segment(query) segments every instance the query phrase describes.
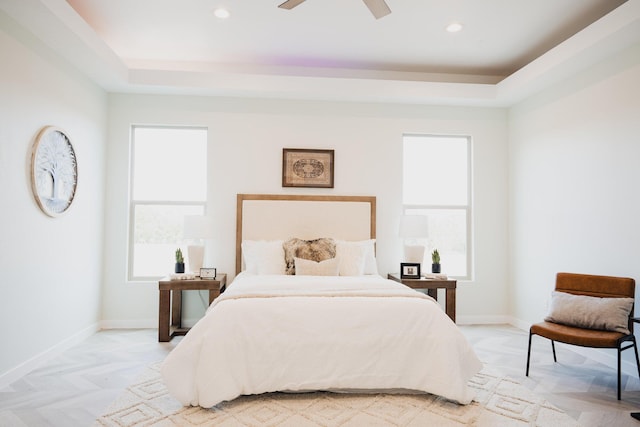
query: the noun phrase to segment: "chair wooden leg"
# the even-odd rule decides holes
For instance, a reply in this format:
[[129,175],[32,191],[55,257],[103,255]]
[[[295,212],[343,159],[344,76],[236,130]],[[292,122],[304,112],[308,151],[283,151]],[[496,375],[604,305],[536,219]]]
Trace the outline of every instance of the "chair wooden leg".
[[551,340],[552,349],[554,361],[555,362],[557,363],[557,359],[556,354],[555,345],[553,340]]
[[528,345],[527,361],[526,366],[526,376],[530,375],[529,374],[530,358],[531,349],[532,335],[530,330]]

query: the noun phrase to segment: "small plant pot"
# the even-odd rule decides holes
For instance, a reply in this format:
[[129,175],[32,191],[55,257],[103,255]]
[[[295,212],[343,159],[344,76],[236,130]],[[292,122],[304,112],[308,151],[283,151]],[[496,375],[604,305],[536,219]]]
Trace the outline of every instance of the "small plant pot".
[[175,273],[184,273],[185,271],[185,264],[183,263],[175,263]]
[[441,264],[434,264],[436,263],[432,264],[432,273],[440,273],[441,271]]

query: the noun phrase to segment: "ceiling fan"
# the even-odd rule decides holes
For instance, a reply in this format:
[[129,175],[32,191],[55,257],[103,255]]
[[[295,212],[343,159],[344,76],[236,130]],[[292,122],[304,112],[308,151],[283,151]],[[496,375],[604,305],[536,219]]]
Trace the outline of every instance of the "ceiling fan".
[[[377,20],[391,13],[390,9],[384,0],[362,0]],[[306,0],[287,0],[278,6],[279,8],[288,9],[292,9],[297,6],[304,2]]]

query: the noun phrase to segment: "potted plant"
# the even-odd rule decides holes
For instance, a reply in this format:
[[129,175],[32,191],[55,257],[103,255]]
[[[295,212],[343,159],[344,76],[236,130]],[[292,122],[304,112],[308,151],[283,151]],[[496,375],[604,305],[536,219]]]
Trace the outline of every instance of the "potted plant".
[[440,255],[437,249],[433,249],[435,250],[432,253],[432,273],[440,273],[441,271],[440,259]]
[[180,248],[178,248],[175,252],[175,273],[184,273],[185,269],[184,259],[183,256],[182,252]]

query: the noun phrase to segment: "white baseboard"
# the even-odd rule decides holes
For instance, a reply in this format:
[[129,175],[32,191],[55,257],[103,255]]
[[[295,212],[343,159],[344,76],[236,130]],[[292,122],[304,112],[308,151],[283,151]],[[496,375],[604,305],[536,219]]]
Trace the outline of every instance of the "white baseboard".
[[144,319],[122,320],[102,320],[100,323],[100,328],[103,329],[158,329],[158,318],[152,319]]
[[[123,320],[105,320],[101,321],[100,326],[101,329],[158,329],[158,320],[154,318],[155,319],[145,319]],[[182,326],[190,328],[194,326],[200,318],[189,318],[185,319],[182,319]]]
[[460,316],[456,315],[456,324],[461,325],[478,325],[501,324],[511,324],[512,317],[502,315],[498,316]]
[[6,387],[51,359],[59,355],[68,349],[76,345],[95,333],[99,330],[98,323],[95,323],[61,341],[50,348],[31,358],[11,369],[0,376],[0,389]]
[[522,321],[522,320],[514,318],[511,318],[511,320],[509,324],[528,333],[529,330],[531,326],[531,323]]

